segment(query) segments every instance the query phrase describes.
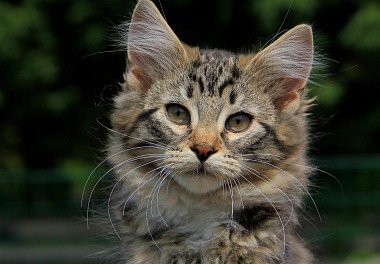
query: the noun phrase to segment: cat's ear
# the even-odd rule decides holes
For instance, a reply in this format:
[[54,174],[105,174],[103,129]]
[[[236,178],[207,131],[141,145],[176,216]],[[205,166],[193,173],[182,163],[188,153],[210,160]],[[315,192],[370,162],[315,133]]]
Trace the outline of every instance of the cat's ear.
[[313,39],[312,30],[309,25],[302,24],[295,27],[284,34],[270,45],[255,55],[251,61],[250,67],[253,71],[252,74],[258,75],[258,78],[264,82],[263,85],[267,85],[267,89],[271,94],[274,100],[274,103],[277,109],[287,111],[294,112],[299,108],[300,102],[303,96],[306,84],[309,78],[313,62]]
[[154,81],[164,78],[164,76],[173,70],[177,69],[186,62],[187,56],[185,47],[174,33],[151,0],[139,0],[134,10],[128,31],[127,42],[128,58],[129,66],[127,70],[127,81],[132,83],[132,86],[137,87],[145,91],[149,88]]

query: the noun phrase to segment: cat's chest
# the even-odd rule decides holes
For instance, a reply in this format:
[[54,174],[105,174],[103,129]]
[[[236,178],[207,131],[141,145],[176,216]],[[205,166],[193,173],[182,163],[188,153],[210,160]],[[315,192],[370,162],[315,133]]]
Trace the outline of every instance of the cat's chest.
[[[188,193],[179,192],[174,186],[167,188],[163,187],[160,192],[152,192],[152,186],[147,185],[140,189],[140,193],[131,199],[135,205],[127,212],[133,215],[125,224],[125,231],[128,244],[138,242],[138,250],[144,248],[148,245],[162,261],[162,263],[169,263],[173,259],[203,259],[211,258],[209,263],[218,258],[238,257],[256,249],[262,244],[277,243],[279,227],[268,223],[273,216],[273,211],[261,207],[239,208],[239,203],[232,203],[227,200],[223,200],[220,195],[218,199],[207,197],[193,197]],[[234,259],[221,263],[236,263]]]
[[141,190],[140,194],[136,194],[133,200],[135,204],[134,211],[130,213],[135,216],[134,222],[137,226],[138,233],[143,234],[158,230],[168,234],[181,234],[191,240],[207,240],[219,229],[228,225],[231,221],[231,204],[227,201],[211,199],[208,197],[193,197],[188,193],[181,192],[172,187],[172,189],[163,188],[157,193],[152,193],[150,186],[146,186],[146,190]]
[[194,229],[211,226],[211,227],[223,222],[230,217],[231,208],[229,203],[221,200],[217,201],[210,201],[209,197],[192,197],[192,195],[188,193],[183,193],[174,191],[172,192],[162,192],[157,198],[155,203],[156,207],[153,211],[153,215],[160,217],[158,218],[164,217],[175,226],[187,226]]

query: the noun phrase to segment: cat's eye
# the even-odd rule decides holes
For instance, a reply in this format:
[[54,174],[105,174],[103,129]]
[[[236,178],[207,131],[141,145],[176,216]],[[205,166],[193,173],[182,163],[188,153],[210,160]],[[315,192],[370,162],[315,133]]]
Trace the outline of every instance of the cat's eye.
[[190,115],[188,110],[184,107],[178,104],[168,104],[166,107],[167,115],[171,121],[179,125],[188,125],[190,122]]
[[228,130],[235,133],[242,132],[248,129],[252,121],[252,116],[246,113],[238,113],[231,115],[226,121],[225,127]]

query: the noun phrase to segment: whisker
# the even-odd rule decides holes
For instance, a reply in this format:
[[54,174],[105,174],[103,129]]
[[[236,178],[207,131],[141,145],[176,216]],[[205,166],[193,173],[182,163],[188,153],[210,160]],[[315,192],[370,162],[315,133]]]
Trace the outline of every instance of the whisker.
[[163,170],[161,170],[159,174],[160,176],[159,178],[155,183],[148,197],[147,207],[148,205],[148,208],[150,203],[151,205],[151,217],[152,219],[154,215],[153,214],[153,204],[152,206],[153,201],[153,197],[157,186],[159,186],[159,183],[162,178],[164,178],[163,172],[165,171]]
[[[144,186],[152,180],[161,173],[160,172],[160,171],[156,173],[153,177],[148,180],[143,184],[140,187],[140,185],[142,181],[145,177],[146,176],[150,173],[156,170],[162,169],[163,168],[167,166],[168,165],[162,165],[164,166],[160,166],[154,169],[153,169],[144,175],[140,181],[138,185],[138,188],[129,195],[125,203],[124,204],[122,213],[123,217],[125,214],[125,210],[126,206],[129,201],[133,196],[136,192],[137,192]],[[160,163],[157,165],[163,164],[163,163],[164,162]]]
[[280,221],[282,227],[283,233],[283,240],[284,238],[283,247],[283,254],[285,254],[286,242],[286,236],[284,224],[282,219],[277,209],[267,196],[257,187],[244,176],[241,174],[239,174],[239,176],[246,180],[246,181],[254,187],[257,191],[261,193],[274,209]]
[[160,160],[165,159],[163,158],[159,159],[158,159],[148,162],[142,164],[129,171],[126,173],[121,177],[119,179],[114,185],[110,193],[108,201],[108,208],[107,206],[108,215],[111,225],[114,230],[116,234],[119,238],[122,243],[122,239],[118,233],[113,223],[110,211],[110,204],[112,196],[113,193],[117,185],[127,176],[132,172],[135,171],[140,168],[147,165],[157,161]]
[[170,184],[173,180],[173,178],[171,177],[168,182],[167,185],[166,190],[167,188],[167,195],[169,192],[169,186]]
[[[344,195],[344,190],[342,185],[338,178],[332,174],[324,170],[314,167],[305,165],[297,164],[286,161],[285,162],[285,158],[281,156],[269,153],[260,153],[260,155],[269,156],[273,156],[279,158],[281,163],[287,164],[299,167],[308,168],[312,170],[320,172],[325,174],[333,178],[338,184],[339,185],[342,192]],[[255,155],[257,154],[243,154],[239,156],[250,156]]]
[[282,161],[282,163],[288,164],[294,166],[306,168],[310,168],[309,169],[321,172],[333,178],[338,184],[339,185],[342,192],[344,194],[343,186],[342,185],[337,177],[330,173],[324,170],[310,166],[297,164],[291,163],[286,161]]
[[230,194],[231,204],[231,209],[230,224],[232,227],[232,223],[234,218],[234,197],[232,187],[232,182],[231,184],[230,180],[227,180],[229,190]]
[[[148,197],[146,207],[145,214],[147,229],[150,236],[153,242],[158,249],[162,252],[164,251],[159,247],[152,234],[149,226],[148,213],[149,203],[152,192],[154,188],[154,186]],[[161,177],[163,177],[164,176],[160,176],[160,177],[157,181],[156,183],[157,185],[157,182],[161,180]]]
[[[274,187],[278,190],[287,198],[291,205],[291,212],[287,221],[284,226],[285,227],[288,225],[294,213],[294,205],[292,201],[288,195],[274,184],[274,183],[271,182],[269,178],[261,173],[260,173],[256,170],[243,165],[242,168],[255,175],[255,176],[268,183]],[[259,176],[259,174],[265,177],[268,180],[266,180]]]
[[221,179],[221,183],[223,191],[223,196],[225,193],[225,180]]
[[86,217],[87,227],[89,230],[89,214],[90,202],[94,191],[97,186],[110,172],[116,168],[121,166],[124,164],[134,161],[146,158],[151,158],[166,157],[166,155],[150,155],[146,154],[148,155],[142,155],[128,159],[114,166],[102,175],[97,181],[93,187],[90,193],[89,198],[87,204],[87,210]]
[[162,182],[168,174],[170,172],[165,172],[165,169],[163,169],[162,171],[161,169],[160,175],[160,179],[162,180],[158,180],[152,189],[152,196],[150,197],[151,213],[151,214],[152,219],[154,215],[153,214],[153,205],[154,195],[158,189]]
[[164,184],[164,181],[170,176],[171,172],[168,172],[165,176],[161,181],[160,185],[157,191],[156,198],[156,205],[159,216],[163,222],[167,227],[169,226],[164,219],[159,208],[159,193],[161,189]]
[[102,150],[100,151],[102,152],[106,152],[112,149],[114,149],[122,146],[126,144],[124,143],[119,143],[121,144],[117,144],[107,148],[105,148]]
[[286,171],[270,163],[265,162],[258,160],[249,160],[251,161],[263,164],[276,169],[284,173],[292,178],[299,183],[302,188],[303,188],[310,198],[312,202],[313,203],[320,220],[323,223],[322,218],[319,211],[315,201],[308,190],[307,189],[298,179]]
[[[148,182],[145,182],[142,186],[141,184],[146,176],[148,175],[146,173],[140,180],[138,184],[138,186],[137,190],[138,190],[146,184]],[[161,165],[165,163],[165,161],[162,161],[164,162],[159,162],[161,163],[157,164],[157,168],[153,170],[155,170],[160,169],[165,167],[167,165]],[[161,172],[156,173],[158,174]]]
[[226,227],[222,230],[224,231],[222,231],[217,235],[216,236],[206,240],[198,242],[201,244],[206,243],[207,243],[211,241],[216,239],[222,235],[223,235],[223,233],[227,232],[229,227],[228,226],[227,224]]
[[84,58],[83,56],[81,60],[87,59],[89,57],[102,54],[110,53],[125,52],[125,49],[119,49],[117,50],[108,50],[92,53],[84,56]]
[[116,156],[123,153],[133,150],[145,148],[158,148],[154,146],[139,146],[141,147],[136,147],[125,149],[119,152],[113,154],[108,157],[98,164],[91,172],[85,183],[82,193],[81,198],[81,207],[83,206],[84,194],[90,179],[96,170],[103,164],[107,161]]
[[240,182],[239,179],[236,179],[232,178],[233,181],[237,189],[239,195],[242,208],[243,209],[244,209],[244,205],[241,193],[239,186],[240,186]]
[[[268,156],[273,156],[278,158],[282,160],[286,158],[284,157],[279,155],[268,153],[260,153],[259,155]],[[246,154],[242,154],[239,156],[248,156],[257,155],[257,154],[252,153],[248,153]]]
[[168,146],[162,145],[157,143],[142,139],[131,136],[125,134],[108,127],[100,122],[98,118],[97,120],[98,124],[99,124],[106,129],[111,132],[115,133],[124,137],[126,137],[137,140],[143,142],[153,145],[161,147],[166,150],[171,150],[173,149]]

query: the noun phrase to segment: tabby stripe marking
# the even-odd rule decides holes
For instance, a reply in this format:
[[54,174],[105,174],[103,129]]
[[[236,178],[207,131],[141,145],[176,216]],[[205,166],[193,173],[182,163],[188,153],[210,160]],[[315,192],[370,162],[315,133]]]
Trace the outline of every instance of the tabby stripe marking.
[[163,144],[169,144],[170,142],[170,141],[166,136],[164,132],[162,130],[159,123],[151,118],[149,118],[148,125],[149,123],[150,132],[155,139]]
[[230,104],[234,104],[236,100],[236,95],[235,91],[231,91],[229,98],[229,100]]
[[246,208],[236,212],[235,221],[238,223],[248,231],[250,231],[254,230],[266,221],[277,216],[276,212],[273,208],[269,207],[261,206],[253,206],[255,207]]
[[234,84],[234,79],[231,78],[226,80],[219,86],[218,91],[219,89],[219,96],[222,97],[223,92],[226,87]]
[[240,77],[240,71],[236,64],[236,62],[232,70],[232,78],[237,79]]
[[203,93],[205,88],[203,81],[203,80],[200,76],[198,79],[199,89],[200,87],[200,93]]
[[259,122],[264,128],[269,135],[271,135],[272,138],[275,144],[280,151],[284,153],[289,153],[290,151],[289,147],[278,138],[275,132],[268,124],[261,122]]
[[159,109],[157,108],[152,108],[154,109],[149,109],[139,114],[135,120],[131,127],[127,133],[128,134],[130,134],[136,130],[138,125],[141,121],[145,121],[147,118],[151,118],[149,117]]
[[186,88],[186,93],[188,97],[188,98],[192,98],[193,94],[193,88],[191,85]]

